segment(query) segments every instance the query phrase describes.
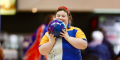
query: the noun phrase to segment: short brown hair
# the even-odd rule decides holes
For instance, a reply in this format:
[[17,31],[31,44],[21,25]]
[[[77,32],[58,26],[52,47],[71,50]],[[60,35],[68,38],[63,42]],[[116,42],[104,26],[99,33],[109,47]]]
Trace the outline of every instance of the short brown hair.
[[47,24],[49,24],[50,20],[51,22],[54,16],[54,14],[50,14],[45,17],[45,21],[43,21]]

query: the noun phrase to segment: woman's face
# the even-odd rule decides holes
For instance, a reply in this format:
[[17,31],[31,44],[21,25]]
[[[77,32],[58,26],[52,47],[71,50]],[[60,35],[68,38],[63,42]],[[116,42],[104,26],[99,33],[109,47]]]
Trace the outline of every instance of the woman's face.
[[61,20],[61,21],[65,23],[65,24],[67,28],[68,20],[68,16],[66,12],[64,11],[58,11],[56,14],[55,19]]

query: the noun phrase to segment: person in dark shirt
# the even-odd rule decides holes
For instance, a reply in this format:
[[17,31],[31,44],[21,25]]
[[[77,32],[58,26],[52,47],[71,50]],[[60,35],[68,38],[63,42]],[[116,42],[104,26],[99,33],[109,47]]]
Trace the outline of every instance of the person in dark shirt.
[[89,43],[87,48],[85,50],[85,55],[88,56],[95,56],[102,60],[109,60],[110,58],[110,53],[108,47],[104,44],[102,42],[104,37],[102,32],[100,31],[93,31],[92,36],[93,40]]

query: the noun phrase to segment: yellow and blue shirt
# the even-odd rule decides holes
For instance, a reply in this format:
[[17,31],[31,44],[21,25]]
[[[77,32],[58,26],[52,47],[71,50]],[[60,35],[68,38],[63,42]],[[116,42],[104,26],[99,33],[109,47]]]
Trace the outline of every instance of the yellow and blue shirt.
[[[56,38],[56,42],[54,46],[48,55],[48,60],[82,60],[81,53],[80,49],[78,49],[74,47],[67,41],[62,37],[58,38]],[[82,30],[76,27],[70,26],[68,24],[67,29],[68,35],[72,37],[80,38],[86,41],[87,41],[85,34],[82,32]],[[39,48],[42,44],[46,43],[50,41],[50,38],[47,31],[41,40],[40,45],[39,43]]]

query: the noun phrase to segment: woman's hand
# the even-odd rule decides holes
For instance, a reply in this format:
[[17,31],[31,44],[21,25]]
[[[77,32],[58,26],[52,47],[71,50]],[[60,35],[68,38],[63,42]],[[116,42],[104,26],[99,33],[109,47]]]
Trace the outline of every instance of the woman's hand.
[[55,34],[50,34],[49,32],[49,34],[51,41],[55,43],[56,36],[55,38],[54,35]]
[[64,39],[68,40],[70,36],[69,36],[67,32],[67,28],[65,28],[65,32],[62,28],[63,34],[61,31],[60,33],[61,35],[59,36],[66,38]]

